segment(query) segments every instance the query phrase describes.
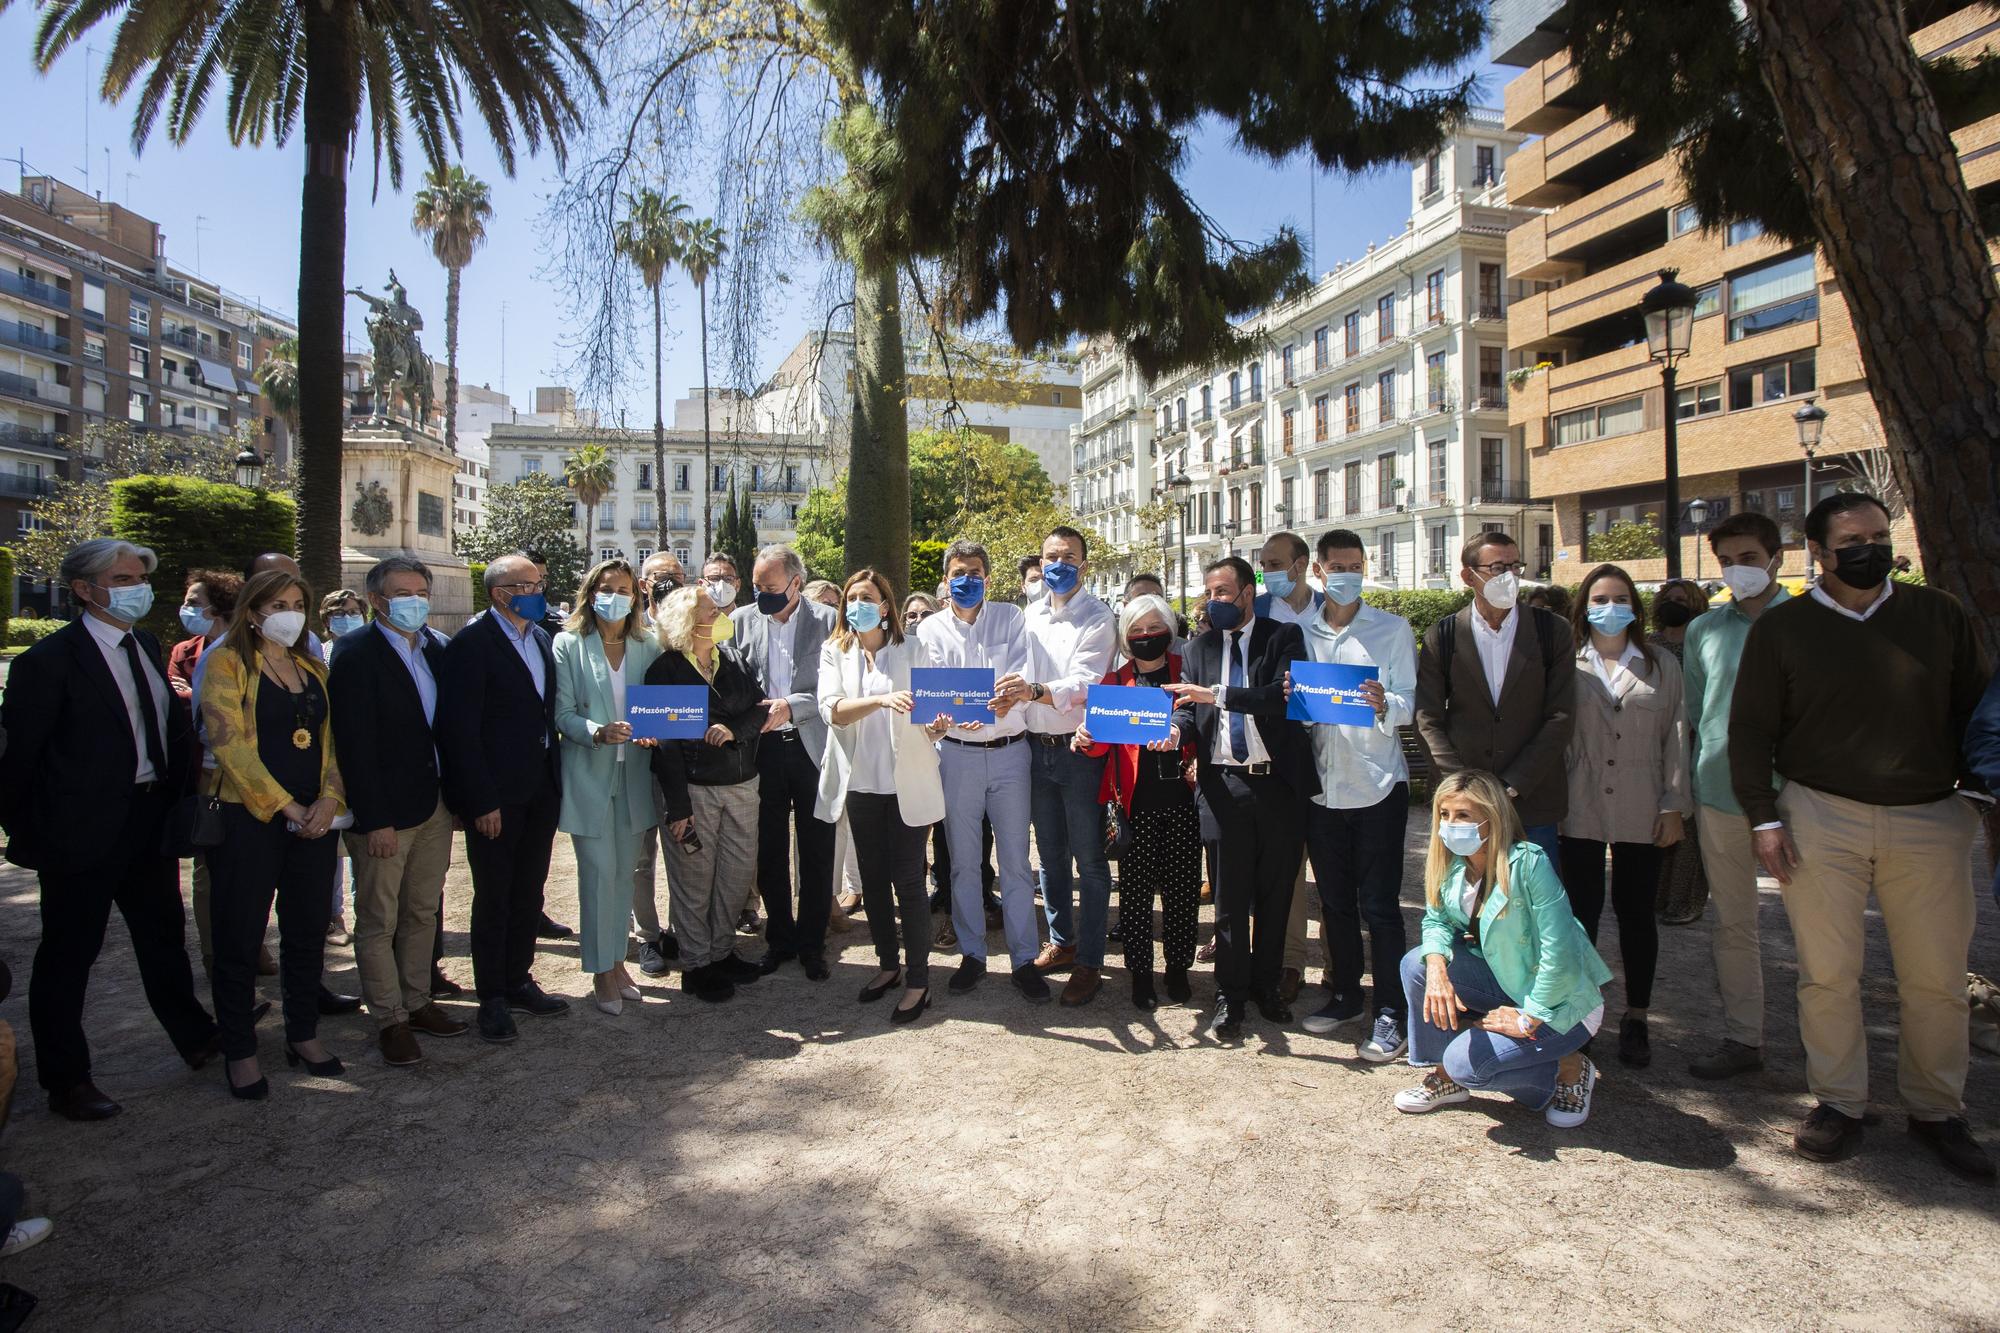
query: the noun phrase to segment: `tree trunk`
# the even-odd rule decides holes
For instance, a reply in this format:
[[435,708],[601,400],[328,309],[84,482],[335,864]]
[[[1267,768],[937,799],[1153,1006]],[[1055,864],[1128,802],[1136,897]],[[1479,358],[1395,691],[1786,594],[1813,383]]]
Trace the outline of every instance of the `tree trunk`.
[[[705,299],[705,282],[698,284],[698,299],[700,311],[703,398],[702,402],[704,457],[703,492],[704,502],[703,527],[704,542],[702,557],[704,563],[714,551],[712,509],[713,477],[709,393],[708,348]],[[747,571],[739,571],[739,579],[748,579]]]
[[310,586],[323,592],[341,586],[341,554],[343,530],[342,451],[344,416],[341,361],[344,332],[344,257],[347,198],[346,170],[358,109],[352,70],[355,57],[348,11],[311,3],[299,7],[304,21],[307,80],[303,112],[305,163],[301,211],[297,390],[299,423],[298,460],[297,558]]
[[[1894,0],[1750,0],[1761,70],[1782,117],[1791,156],[1806,186],[1820,244],[1847,301],[1872,397],[1880,414],[1895,474],[1914,515],[1926,578],[1960,598],[1989,659],[2000,657],[2000,294],[1989,266],[1992,261],[1956,156]],[[1829,403],[1828,441],[1836,447],[1861,440],[1859,430],[1842,431],[1840,408]]]
[[845,544],[847,571],[869,566],[886,575],[900,597],[910,594],[910,482],[904,350],[897,279],[894,267],[865,259],[856,265],[854,284],[854,393],[851,427]]
[[458,341],[461,275],[460,268],[448,268],[446,318],[446,338],[447,366],[445,420],[445,441],[448,448],[456,455],[456,399],[458,384],[456,357]]
[[663,325],[660,287],[656,282],[652,290],[655,320],[655,367],[654,488],[656,503],[657,541],[656,550],[667,550],[667,487],[665,477],[666,456],[664,447],[662,329]]

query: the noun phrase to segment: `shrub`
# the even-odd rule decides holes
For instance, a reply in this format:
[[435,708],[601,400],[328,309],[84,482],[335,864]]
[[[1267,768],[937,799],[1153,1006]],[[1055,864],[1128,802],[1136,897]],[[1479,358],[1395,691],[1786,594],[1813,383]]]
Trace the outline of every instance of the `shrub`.
[[142,625],[168,643],[183,636],[176,617],[188,571],[207,568],[238,570],[258,553],[294,550],[295,507],[290,497],[184,476],[134,476],[111,483],[111,530],[116,537],[153,549],[159,562],[152,579],[156,605]]
[[1586,559],[1594,563],[1625,561],[1660,557],[1665,554],[1658,527],[1649,522],[1622,520],[1613,524],[1606,532],[1589,534]]
[[51,618],[28,618],[24,619],[10,619],[7,626],[6,646],[24,648],[32,646],[51,634],[61,629],[68,622]]
[[1429,589],[1384,589],[1365,592],[1363,597],[1367,604],[1407,619],[1420,643],[1430,626],[1469,605],[1471,598],[1470,590],[1462,588],[1457,590]]
[[942,578],[942,556],[948,544],[938,541],[917,541],[912,544],[910,575],[911,587],[902,591],[905,596],[911,591],[933,592]]
[[468,562],[468,573],[470,581],[472,614],[477,614],[490,609],[490,600],[484,581],[485,573],[489,562]]

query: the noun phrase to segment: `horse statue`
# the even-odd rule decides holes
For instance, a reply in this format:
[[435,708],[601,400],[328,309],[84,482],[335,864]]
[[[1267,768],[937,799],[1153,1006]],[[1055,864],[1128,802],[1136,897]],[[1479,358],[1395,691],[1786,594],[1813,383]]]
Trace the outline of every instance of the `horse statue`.
[[373,352],[373,423],[387,424],[398,401],[405,404],[410,421],[420,426],[427,421],[433,408],[433,362],[422,350],[417,334],[424,325],[420,313],[407,303],[406,291],[391,268],[385,290],[390,296],[385,300],[354,288],[346,293],[361,298],[371,309],[365,322]]

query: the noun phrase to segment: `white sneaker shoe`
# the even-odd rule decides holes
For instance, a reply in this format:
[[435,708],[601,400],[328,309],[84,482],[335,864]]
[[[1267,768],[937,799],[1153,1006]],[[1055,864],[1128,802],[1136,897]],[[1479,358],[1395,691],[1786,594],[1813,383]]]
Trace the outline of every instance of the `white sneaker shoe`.
[[1579,1080],[1574,1083],[1557,1083],[1554,1095],[1545,1112],[1545,1119],[1551,1126],[1565,1129],[1578,1127],[1585,1123],[1589,1116],[1594,1086],[1599,1076],[1598,1069],[1586,1055]]
[[29,1218],[17,1222],[9,1231],[4,1242],[0,1244],[0,1258],[10,1257],[34,1246],[47,1239],[53,1233],[53,1222],[46,1218]]
[[1393,1100],[1397,1110],[1410,1114],[1423,1114],[1446,1105],[1470,1101],[1470,1092],[1439,1070],[1434,1069],[1427,1072],[1419,1085],[1399,1091]]

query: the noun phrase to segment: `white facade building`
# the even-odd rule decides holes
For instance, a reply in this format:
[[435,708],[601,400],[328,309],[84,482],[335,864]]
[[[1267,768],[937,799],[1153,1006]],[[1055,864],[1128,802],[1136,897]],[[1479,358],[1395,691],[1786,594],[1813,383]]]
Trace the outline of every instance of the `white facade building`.
[[[1184,572],[1170,569],[1170,592],[1199,584],[1201,567],[1224,553],[1254,558],[1270,533],[1290,528],[1311,542],[1331,527],[1355,530],[1367,543],[1371,582],[1402,588],[1455,586],[1458,549],[1472,532],[1502,528],[1520,540],[1531,577],[1546,577],[1554,522],[1549,506],[1530,502],[1525,449],[1507,423],[1506,305],[1523,287],[1506,279],[1506,231],[1531,211],[1506,204],[1503,163],[1524,136],[1502,129],[1497,114],[1481,112],[1435,154],[1413,165],[1411,223],[1403,233],[1328,272],[1302,299],[1264,312],[1244,325],[1263,349],[1239,365],[1181,374],[1155,383],[1148,397],[1161,477],[1182,469],[1190,480]],[[1170,558],[1181,565],[1178,531]]]
[[[1160,572],[1159,527],[1141,528],[1137,513],[1155,500],[1157,449],[1154,439],[1155,413],[1148,408],[1149,382],[1119,347],[1108,339],[1093,339],[1083,346],[1080,362],[1082,421],[1070,427],[1072,473],[1068,486],[1070,507],[1095,534],[1089,583],[1101,598],[1119,595],[1130,575],[1143,570]],[[1114,559],[1112,549],[1126,551]]]

